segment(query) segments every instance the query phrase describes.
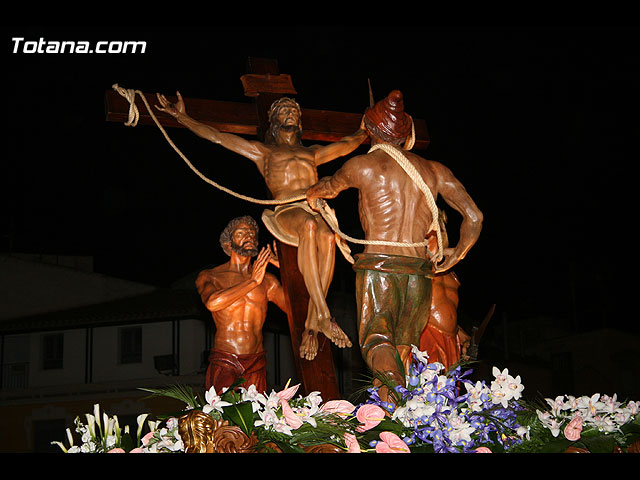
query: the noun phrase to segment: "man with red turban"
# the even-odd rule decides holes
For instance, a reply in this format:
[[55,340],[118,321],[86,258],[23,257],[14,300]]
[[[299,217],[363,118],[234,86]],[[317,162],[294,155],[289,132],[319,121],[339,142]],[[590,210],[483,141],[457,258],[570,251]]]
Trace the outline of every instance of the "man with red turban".
[[[404,385],[405,380],[397,363],[398,355],[405,367],[411,362],[411,345],[419,346],[421,336],[429,317],[432,293],[431,280],[434,274],[448,270],[464,257],[480,236],[483,215],[465,189],[448,168],[438,162],[425,159],[409,151],[413,142],[413,120],[404,110],[404,100],[401,91],[395,90],[365,112],[364,123],[371,138],[372,147],[368,153],[350,158],[332,177],[325,177],[307,191],[307,201],[312,208],[319,209],[318,198],[335,198],[344,189],[355,188],[359,190],[359,213],[366,242],[363,252],[355,257],[356,291],[359,320],[359,343],[365,361],[374,374],[381,373],[398,385]],[[462,216],[459,240],[454,248],[443,248],[435,200],[439,196]],[[433,236],[437,239],[438,252],[433,256],[428,252],[425,239]],[[383,385],[379,393],[382,399],[390,400]]]

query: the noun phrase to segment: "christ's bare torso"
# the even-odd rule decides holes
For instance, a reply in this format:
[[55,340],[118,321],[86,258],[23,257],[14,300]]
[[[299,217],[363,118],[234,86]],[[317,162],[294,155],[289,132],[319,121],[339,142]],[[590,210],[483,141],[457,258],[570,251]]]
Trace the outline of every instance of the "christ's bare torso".
[[300,146],[280,145],[276,146],[269,146],[268,153],[264,159],[263,175],[267,186],[275,199],[284,199],[304,194],[308,187],[316,183],[318,178],[313,149]]

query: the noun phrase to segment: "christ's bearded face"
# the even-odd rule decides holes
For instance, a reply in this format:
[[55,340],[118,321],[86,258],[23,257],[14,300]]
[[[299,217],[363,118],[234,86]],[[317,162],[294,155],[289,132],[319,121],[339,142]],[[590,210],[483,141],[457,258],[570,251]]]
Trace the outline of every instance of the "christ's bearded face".
[[294,106],[290,106],[286,105],[279,108],[279,109],[276,115],[277,122],[279,123],[281,129],[286,130],[292,130],[294,131],[300,128],[300,113],[299,109]]

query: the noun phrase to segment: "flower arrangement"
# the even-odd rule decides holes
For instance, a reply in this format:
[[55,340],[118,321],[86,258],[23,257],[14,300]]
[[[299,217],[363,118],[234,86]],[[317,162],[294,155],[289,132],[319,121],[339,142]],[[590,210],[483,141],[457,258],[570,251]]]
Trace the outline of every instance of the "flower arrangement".
[[69,445],[65,446],[62,442],[57,441],[51,442],[59,446],[64,453],[120,453],[129,452],[134,453],[172,451],[179,451],[182,447],[179,436],[176,436],[177,426],[175,419],[173,426],[170,421],[165,428],[159,429],[160,421],[148,421],[150,432],[142,438],[141,436],[148,414],[142,414],[137,417],[138,426],[135,446],[128,427],[120,428],[119,421],[117,416],[110,417],[105,413],[100,414],[100,405],[95,404],[93,414],[85,414],[86,424],[77,416],[74,421],[75,432],[79,434],[81,443],[76,445],[73,434],[69,428],[66,429],[67,438]]
[[[522,408],[518,403],[524,388],[519,377],[511,377],[506,369],[501,372],[494,366],[493,373],[495,378],[488,387],[483,381],[474,383],[466,378],[472,370],[463,371],[459,365],[447,372],[441,363],[428,363],[428,356],[414,346],[412,352],[414,360],[406,377],[406,386],[394,386],[394,402],[382,402],[378,394],[379,388],[369,387],[370,398],[365,405],[377,405],[385,414],[379,428],[393,431],[402,439],[412,452],[475,452],[480,447],[491,446],[491,451],[508,451],[512,446],[521,442],[524,431],[517,422],[517,412]],[[371,445],[377,445],[377,439],[370,439]],[[369,440],[370,434],[362,436]]]
[[[483,381],[473,382],[467,378],[471,372],[458,365],[446,372],[443,364],[429,363],[427,354],[412,347],[413,362],[405,376],[405,385],[393,385],[381,376],[366,389],[366,399],[357,405],[345,400],[333,400],[323,403],[320,392],[313,392],[306,396],[296,396],[299,385],[289,386],[278,392],[258,392],[254,386],[241,387],[242,380],[221,392],[211,388],[202,402],[190,389],[178,386],[160,390],[146,390],[155,395],[169,396],[186,402],[186,411],[198,409],[217,421],[225,421],[257,439],[261,452],[275,447],[282,452],[305,452],[307,447],[330,444],[337,451],[352,453],[419,453],[561,452],[572,446],[592,451],[612,451],[615,446],[628,447],[640,438],[639,402],[619,402],[616,397],[596,394],[590,397],[559,397],[545,400],[542,404],[530,405],[521,397],[524,387],[519,376],[511,376],[507,369],[492,368],[494,379],[488,384]],[[133,443],[127,431],[120,432],[117,417],[111,418],[104,414],[100,423],[97,404],[92,415],[87,415],[87,426],[76,419],[76,430],[81,436],[83,444],[75,446],[68,428],[70,448],[54,441],[66,452],[127,452],[152,453],[184,451],[176,417],[166,418],[165,423],[148,421],[150,432],[141,438],[143,423],[147,415],[138,416],[137,444]],[[391,401],[383,401],[379,394],[382,386],[389,388]]]
[[640,419],[637,415],[640,409],[640,402],[634,401],[619,402],[616,395],[610,396],[597,393],[591,396],[559,396],[554,399],[547,398],[541,405],[532,405],[528,408],[529,420],[525,420],[528,430],[526,447],[528,452],[541,452],[545,453],[563,451],[572,448],[595,453],[611,453],[617,448],[628,448],[640,440]]

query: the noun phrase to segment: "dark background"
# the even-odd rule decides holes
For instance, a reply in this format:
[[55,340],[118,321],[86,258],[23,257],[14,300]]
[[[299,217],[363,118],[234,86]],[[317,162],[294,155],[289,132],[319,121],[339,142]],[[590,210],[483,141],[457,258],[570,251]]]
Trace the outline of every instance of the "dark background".
[[[395,87],[404,93],[406,112],[426,122],[432,142],[422,156],[445,163],[464,185],[486,217],[480,240],[456,269],[461,281],[460,321],[466,327],[479,322],[493,303],[513,321],[543,316],[567,323],[578,332],[607,326],[638,334],[634,300],[636,199],[635,176],[640,60],[637,47],[638,29],[627,27],[354,27],[321,25],[256,27],[227,27],[214,24],[207,28],[95,27],[2,27],[2,139],[0,226],[4,251],[94,255],[96,272],[166,287],[206,266],[226,261],[216,238],[233,216],[249,214],[258,220],[263,207],[226,195],[199,179],[169,146],[155,126],[130,127],[105,121],[104,96],[114,83],[127,88],[217,100],[249,102],[240,83],[248,57],[277,58],[281,72],[291,74],[301,107],[359,113],[368,106],[368,78],[377,101]],[[254,164],[182,129],[171,129],[171,137],[203,174],[239,193],[266,199],[267,191]],[[14,54],[12,36],[33,40],[146,40],[144,55]],[[348,191],[332,202],[344,231],[358,237],[357,193]],[[351,290],[352,272],[343,258],[337,255],[335,284]],[[344,160],[321,167],[320,176],[331,174]],[[453,239],[460,218],[450,212],[450,232]],[[263,228],[261,242],[271,241]]]

